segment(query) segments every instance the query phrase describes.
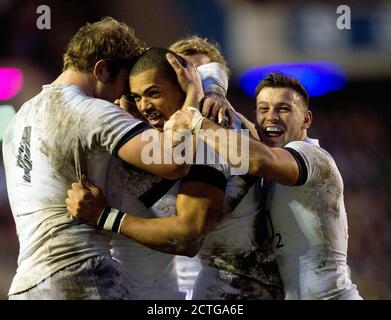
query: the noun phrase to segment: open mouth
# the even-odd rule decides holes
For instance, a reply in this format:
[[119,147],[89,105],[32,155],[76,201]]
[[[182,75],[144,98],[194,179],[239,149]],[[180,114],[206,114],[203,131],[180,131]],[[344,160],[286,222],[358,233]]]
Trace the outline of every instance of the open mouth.
[[144,116],[149,122],[152,126],[157,126],[155,127],[163,126],[163,114],[159,110],[155,110],[155,111],[143,114]]
[[263,129],[264,133],[265,136],[269,138],[276,138],[281,136],[284,132],[284,131],[281,127],[277,126],[268,126]]

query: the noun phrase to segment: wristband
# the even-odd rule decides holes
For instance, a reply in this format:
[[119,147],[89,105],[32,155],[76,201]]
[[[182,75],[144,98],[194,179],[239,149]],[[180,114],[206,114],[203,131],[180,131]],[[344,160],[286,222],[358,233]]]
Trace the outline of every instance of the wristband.
[[98,220],[97,225],[98,228],[110,231],[117,233],[120,233],[121,225],[124,219],[125,215],[125,213],[117,209],[107,206],[107,207],[103,209]]

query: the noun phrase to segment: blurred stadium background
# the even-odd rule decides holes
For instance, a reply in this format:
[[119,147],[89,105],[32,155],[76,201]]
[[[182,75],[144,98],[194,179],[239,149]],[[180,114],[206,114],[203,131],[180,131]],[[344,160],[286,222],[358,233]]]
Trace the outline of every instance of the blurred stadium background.
[[[391,1],[311,1],[211,0],[152,0],[68,1],[0,0],[0,69],[3,73],[0,82],[0,120],[6,122],[9,117],[10,104],[17,110],[25,101],[39,92],[42,85],[55,79],[62,69],[62,55],[69,39],[84,23],[98,20],[104,16],[112,16],[134,27],[137,36],[149,46],[166,46],[188,34],[197,34],[219,42],[232,70],[228,97],[234,106],[252,120],[255,99],[246,93],[239,80],[245,71],[252,67],[272,64],[324,61],[336,64],[342,71],[346,81],[342,89],[311,97],[311,108],[315,115],[310,137],[319,138],[321,143],[334,157],[344,179],[346,205],[349,221],[349,262],[353,279],[365,299],[391,299],[391,219],[390,194],[391,180],[390,133],[386,125],[390,107],[391,71]],[[3,164],[0,157],[0,298],[4,300],[16,269],[18,246],[15,228],[7,197]],[[47,4],[51,10],[51,30],[39,30],[35,24],[39,16],[36,12],[38,5]],[[351,11],[351,30],[339,30],[335,24],[339,16],[336,11],[340,4],[348,5]]]

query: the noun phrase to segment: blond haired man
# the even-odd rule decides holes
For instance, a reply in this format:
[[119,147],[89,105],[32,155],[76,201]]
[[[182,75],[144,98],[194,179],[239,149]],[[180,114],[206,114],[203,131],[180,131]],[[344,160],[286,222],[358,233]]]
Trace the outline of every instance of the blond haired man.
[[[210,63],[217,63],[221,65],[226,74],[228,80],[231,73],[226,60],[223,55],[219,44],[207,38],[203,38],[196,35],[192,35],[177,41],[170,46],[170,49],[193,63],[196,67],[203,66]],[[223,90],[216,90],[210,93],[205,93],[205,98],[202,107],[202,115],[222,125],[226,121],[225,126],[232,128],[240,126],[244,129],[249,129],[252,136],[258,139],[258,135],[256,130],[254,124],[241,114],[235,111],[234,109],[225,98],[227,92]],[[208,99],[208,97],[213,95],[213,99]],[[226,119],[222,118],[225,114]],[[228,89],[228,81],[226,86]]]

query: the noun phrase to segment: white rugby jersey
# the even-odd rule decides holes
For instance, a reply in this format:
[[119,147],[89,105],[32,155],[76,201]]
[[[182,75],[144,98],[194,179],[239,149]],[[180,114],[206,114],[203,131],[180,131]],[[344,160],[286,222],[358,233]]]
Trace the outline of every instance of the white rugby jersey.
[[[195,259],[178,255],[174,261],[174,255],[163,253],[147,248],[128,238],[120,235],[114,235],[111,244],[113,258],[121,264],[138,299],[184,299],[184,291],[190,291],[200,268],[199,262]],[[122,210],[143,217],[164,217],[176,215],[176,196],[179,189],[179,182],[175,183],[152,175],[136,168],[132,168],[114,159],[110,164],[107,183],[107,195],[108,201]],[[228,79],[223,67],[217,63],[210,63],[198,67],[204,91],[214,91],[215,86],[219,87],[226,92],[228,87]],[[213,166],[228,176],[229,165]],[[209,148],[207,152],[212,152]]]
[[286,294],[286,299],[361,299],[355,285],[352,284],[347,263],[348,233],[347,218],[343,197],[343,180],[331,155],[317,145],[317,140],[307,139],[303,141],[297,141],[289,143],[285,146],[297,160],[304,178],[301,186],[288,186],[272,183],[269,190],[270,200],[271,231],[273,238],[273,246],[277,259]]
[[[113,234],[111,245],[111,252],[113,259],[119,262],[129,281],[129,284],[136,299],[144,300],[151,299],[185,299],[178,291],[174,260],[174,255],[163,253],[149,248],[136,242],[122,235],[117,234]],[[158,194],[164,192],[159,196],[163,196],[174,184],[177,185],[176,181],[166,180],[134,167],[129,166],[120,160],[111,158],[107,174],[107,180],[106,187],[107,191],[106,196],[108,202],[112,206],[130,214],[146,218],[157,218],[154,212],[150,207],[151,203],[157,200],[152,200],[152,192]],[[175,205],[172,212],[175,214]]]
[[224,203],[224,217],[207,236],[199,253],[202,268],[196,280],[192,299],[234,300],[243,299],[282,299],[283,293],[276,262],[272,254],[270,243],[264,241],[257,237],[261,223],[258,218],[260,206],[259,192],[251,177],[233,176],[228,180]]
[[10,123],[4,135],[3,150],[8,193],[20,244],[17,271],[8,294],[15,294],[29,289],[62,268],[92,256],[110,256],[108,239],[106,233],[75,220],[70,219],[66,209],[65,201],[70,183],[79,180],[82,173],[88,175],[99,187],[104,187],[104,181],[96,178],[106,171],[109,152],[114,155],[123,143],[150,126],[135,119],[112,103],[87,96],[79,87],[72,85],[48,85],[36,96],[25,103]]
[[[259,235],[261,229],[264,225],[260,218],[259,213],[261,202],[256,177],[245,176],[231,176],[227,182],[224,201],[224,217],[215,226],[204,241],[198,256],[200,260],[202,267],[194,286],[193,299],[211,299],[215,300],[230,299],[282,299],[283,295],[282,286],[276,262],[272,254],[271,244],[265,234]],[[234,113],[234,129],[237,130],[246,128],[238,116]]]
[[[211,164],[203,166],[192,167],[188,175],[180,180],[175,181],[163,179],[136,168],[130,166],[118,159],[111,158],[107,174],[106,193],[108,204],[125,212],[145,218],[167,217],[176,215],[176,199],[181,181],[204,181],[213,185],[216,181],[213,180],[216,174],[226,180],[229,174],[229,164]],[[174,255],[169,254],[150,249],[122,235],[114,235],[111,242],[111,252],[114,259],[119,262],[128,278],[132,293],[139,299],[185,299],[185,294],[178,290],[177,276]],[[205,145],[200,142],[197,148],[201,148]],[[208,147],[208,153],[213,151]]]

